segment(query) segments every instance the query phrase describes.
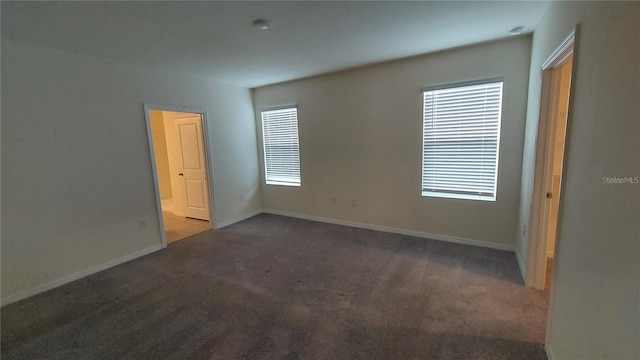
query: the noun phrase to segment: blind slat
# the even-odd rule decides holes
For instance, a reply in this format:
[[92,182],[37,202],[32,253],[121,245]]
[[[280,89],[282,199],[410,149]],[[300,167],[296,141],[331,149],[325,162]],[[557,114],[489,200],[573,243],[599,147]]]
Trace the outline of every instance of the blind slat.
[[503,82],[497,82],[464,86],[455,86],[447,88],[424,91],[423,116],[423,151],[422,192],[423,196],[435,196],[496,201],[496,189]]
[[297,107],[283,109],[262,111],[263,143],[265,167],[265,178],[267,184],[292,186],[300,186],[300,170],[299,147],[298,130]]

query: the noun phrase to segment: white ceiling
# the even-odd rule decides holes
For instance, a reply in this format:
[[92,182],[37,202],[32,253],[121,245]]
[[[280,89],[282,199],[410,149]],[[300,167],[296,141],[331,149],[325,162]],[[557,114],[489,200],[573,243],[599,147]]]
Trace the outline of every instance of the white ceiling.
[[[509,28],[523,24],[526,33],[533,30],[549,2],[543,1],[483,1],[401,2],[397,1],[375,2],[273,2],[267,1],[247,2],[10,2],[2,1],[1,37],[107,58],[132,64],[194,73],[244,87],[255,87],[364,65],[507,37]],[[251,23],[256,18],[267,18],[273,26],[269,31],[256,30]]]

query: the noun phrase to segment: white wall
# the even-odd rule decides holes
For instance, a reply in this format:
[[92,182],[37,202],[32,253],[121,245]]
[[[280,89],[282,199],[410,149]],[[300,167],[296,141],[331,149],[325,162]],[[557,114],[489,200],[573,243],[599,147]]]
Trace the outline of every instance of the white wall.
[[[298,104],[301,157],[301,188],[267,185],[261,180],[264,208],[273,210],[481,241],[507,248],[514,246],[516,238],[527,81],[531,41],[529,36],[506,40],[387,63],[255,89],[254,100],[260,141],[260,111],[265,108],[290,104]],[[422,117],[422,88],[433,85],[496,77],[504,77],[503,119],[497,197],[496,202],[421,197]],[[259,145],[261,166],[263,170],[262,145]],[[350,205],[350,198],[356,198],[356,208]],[[337,196],[337,203],[333,205],[330,198]]]
[[[532,282],[533,272],[528,272],[530,259],[535,255],[529,252],[529,237],[532,212],[532,204],[536,158],[536,151],[540,105],[540,96],[542,87],[541,66],[575,28],[581,17],[585,6],[585,2],[575,2],[559,11],[556,6],[549,6],[545,13],[545,17],[541,20],[534,34],[531,56],[531,66],[529,76],[529,84],[522,168],[519,216],[519,227],[516,253],[521,261],[526,283]],[[543,159],[538,159],[541,167]]]
[[[570,32],[576,23],[580,23],[580,36],[576,44],[574,95],[567,136],[563,186],[559,217],[554,273],[550,302],[550,320],[548,326],[548,348],[555,360],[578,359],[640,359],[640,184],[602,184],[602,176],[640,176],[640,123],[638,119],[640,106],[640,2],[551,2],[534,36],[532,54],[522,187],[521,223],[527,224],[530,214],[535,145],[540,97],[540,66]],[[527,238],[521,238],[518,249],[523,259],[527,258]]]
[[[185,75],[162,72],[120,64],[92,57],[2,39],[2,218],[1,289],[4,304],[115,260],[158,247],[160,240],[144,114],[143,103],[203,108],[207,110],[214,183],[215,211],[217,223],[227,223],[261,208],[254,118],[250,90]],[[139,229],[139,220],[146,220],[146,228]]]

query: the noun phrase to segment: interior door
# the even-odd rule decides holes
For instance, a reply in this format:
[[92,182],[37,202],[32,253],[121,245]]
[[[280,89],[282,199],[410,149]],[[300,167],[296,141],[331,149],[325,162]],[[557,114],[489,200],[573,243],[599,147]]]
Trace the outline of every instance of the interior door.
[[184,215],[188,217],[204,220],[210,220],[209,205],[209,192],[207,179],[206,160],[203,141],[201,116],[197,114],[185,114],[185,116],[176,118],[175,122],[181,171],[179,177],[183,183],[184,193]]

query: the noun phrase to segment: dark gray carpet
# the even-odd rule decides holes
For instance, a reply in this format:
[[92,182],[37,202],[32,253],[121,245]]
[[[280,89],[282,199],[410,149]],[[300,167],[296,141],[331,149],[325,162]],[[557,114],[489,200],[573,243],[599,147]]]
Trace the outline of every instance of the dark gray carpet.
[[1,311],[1,359],[415,359],[546,359],[543,349],[548,294],[523,286],[513,253],[269,215],[259,215],[221,230],[206,232],[172,244],[166,249],[5,307]]

